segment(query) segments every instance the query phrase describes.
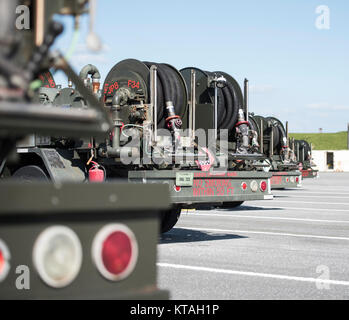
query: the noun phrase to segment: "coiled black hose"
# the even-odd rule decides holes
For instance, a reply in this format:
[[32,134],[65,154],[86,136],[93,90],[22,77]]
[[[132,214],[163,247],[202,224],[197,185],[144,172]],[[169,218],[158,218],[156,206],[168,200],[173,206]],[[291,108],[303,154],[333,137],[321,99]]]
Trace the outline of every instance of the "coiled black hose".
[[[249,121],[252,129],[257,132],[259,136],[262,129],[264,137],[268,136],[270,137],[273,132],[273,152],[279,154],[280,154],[282,148],[284,144],[284,139],[286,139],[286,132],[281,122],[277,119],[273,117],[265,117],[254,115],[249,115]],[[264,143],[264,153],[269,155],[270,149],[270,143]],[[268,127],[268,122],[273,125],[269,126]],[[263,120],[263,126],[261,125]]]
[[[296,155],[300,161],[301,162],[303,162],[309,160],[309,155],[311,152],[311,148],[308,142],[304,140],[295,140],[295,151]],[[299,150],[299,155],[298,153]]]
[[[174,108],[173,113],[178,117],[183,118],[187,111],[188,103],[187,87],[183,78],[179,71],[170,65],[151,62],[144,62],[134,59],[126,59],[114,65],[106,77],[104,81],[101,100],[109,106],[112,102],[112,98],[116,93],[121,91],[127,104],[136,105],[141,101],[147,104],[150,103],[151,83],[151,78],[150,69],[153,65],[157,67],[157,120],[158,128],[165,128],[168,115],[166,108],[166,102],[171,101]],[[126,113],[122,113],[123,121],[126,124],[131,121]]]
[[216,77],[223,76],[226,80],[226,86],[222,88],[217,88],[217,95],[218,99],[217,110],[217,123],[218,129],[226,129],[230,130],[234,128],[238,120],[238,112],[241,107],[242,109],[243,101],[242,94],[239,84],[229,75],[220,71],[213,72],[205,71],[192,67],[181,69],[182,76],[183,75],[188,87],[190,87],[191,71],[195,71],[197,84],[199,86],[196,91],[197,94],[196,99],[197,103],[201,104],[212,103],[214,99],[214,87],[209,86],[209,81]]
[[304,144],[304,148],[305,160],[309,160],[309,154],[311,154],[311,147],[307,141],[303,140],[302,140]]
[[224,120],[220,127],[223,129],[230,129],[234,128],[236,123],[237,123],[238,117],[238,111],[242,106],[242,100],[241,103],[238,99],[238,96],[236,90],[230,82],[228,80],[227,85],[224,89],[223,87],[223,92],[225,93],[226,105],[226,111],[225,122]]
[[[217,88],[218,101],[217,110],[217,121],[218,129],[226,129],[230,130],[234,128],[237,121],[238,115],[238,111],[242,103],[242,102],[238,101],[238,95],[232,83],[227,78],[226,86],[223,88]],[[220,76],[222,72],[212,72],[204,71],[209,76],[214,77],[215,75]],[[212,90],[212,96],[214,93]]]
[[165,120],[167,116],[165,109],[166,103],[170,101],[173,103],[175,110],[176,115],[183,117],[185,113],[185,109],[182,102],[186,99],[187,94],[181,77],[177,70],[170,66],[166,64],[160,64],[152,62],[142,62],[149,68],[154,64],[157,68],[158,83],[157,94],[158,125],[161,127],[165,127]]

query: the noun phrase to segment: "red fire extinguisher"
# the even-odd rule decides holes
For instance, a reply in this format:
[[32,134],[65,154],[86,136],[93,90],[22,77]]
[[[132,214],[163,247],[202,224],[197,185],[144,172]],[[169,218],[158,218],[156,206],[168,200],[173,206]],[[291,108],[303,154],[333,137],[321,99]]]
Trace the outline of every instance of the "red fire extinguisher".
[[91,161],[92,165],[92,166],[89,170],[89,181],[92,182],[103,182],[105,179],[105,171],[101,169],[100,168],[99,164],[95,162]]

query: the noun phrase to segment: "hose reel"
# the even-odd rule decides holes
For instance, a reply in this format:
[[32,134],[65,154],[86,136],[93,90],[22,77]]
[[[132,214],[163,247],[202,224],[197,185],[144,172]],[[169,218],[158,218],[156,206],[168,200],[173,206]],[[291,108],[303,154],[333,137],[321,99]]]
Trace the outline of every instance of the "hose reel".
[[200,69],[192,67],[182,69],[180,71],[184,78],[188,87],[189,93],[191,92],[191,74],[192,70],[195,71],[196,77],[196,99],[198,116],[196,117],[197,121],[197,127],[202,128],[213,128],[212,119],[213,119],[212,114],[206,113],[207,111],[206,105],[214,103],[214,88],[212,85],[212,80],[216,77],[222,77],[226,79],[226,85],[223,87],[217,87],[218,100],[217,107],[217,129],[225,129],[232,130],[238,122],[238,112],[243,106],[243,96],[239,85],[235,79],[225,72],[212,72],[204,71]]
[[311,147],[307,141],[303,140],[296,140],[294,141],[295,147],[295,153],[297,158],[299,162],[309,161],[311,157]]
[[[166,128],[166,121],[171,115],[168,114],[168,108],[172,103],[175,116],[179,118],[183,118],[187,111],[188,97],[186,85],[180,73],[173,67],[167,64],[161,64],[150,62],[143,62],[133,59],[127,59],[118,63],[111,69],[106,78],[103,85],[102,98],[106,105],[111,105],[112,99],[115,94],[122,94],[121,108],[120,115],[124,124],[137,123],[141,124],[145,119],[143,112],[140,110],[143,104],[149,104],[151,98],[150,69],[153,64],[157,67],[157,86],[156,95],[157,124],[159,128]],[[132,106],[132,108],[127,108],[127,106]]]
[[47,70],[39,75],[39,80],[41,81],[41,85],[42,87],[51,88],[55,88],[56,86],[56,84],[52,74],[49,70]]
[[250,114],[249,119],[250,124],[252,129],[257,132],[260,140],[261,135],[261,131],[263,131],[262,136],[264,141],[261,141],[261,145],[263,146],[263,153],[270,156],[271,152],[270,147],[273,146],[272,154],[281,154],[283,148],[287,148],[287,138],[286,131],[281,121],[276,118],[272,117],[266,117]]

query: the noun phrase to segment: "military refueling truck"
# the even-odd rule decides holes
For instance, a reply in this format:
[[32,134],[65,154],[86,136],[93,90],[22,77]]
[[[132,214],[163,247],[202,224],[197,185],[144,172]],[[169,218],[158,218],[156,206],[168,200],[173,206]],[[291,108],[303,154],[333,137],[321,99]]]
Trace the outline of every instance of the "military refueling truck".
[[[108,135],[112,125],[110,116],[92,93],[86,89],[83,83],[59,53],[53,55],[49,49],[54,40],[62,32],[62,25],[50,19],[53,13],[79,15],[85,11],[87,1],[25,1],[2,0],[0,6],[0,117],[0,299],[168,299],[168,292],[159,290],[156,285],[156,250],[159,226],[159,212],[169,208],[169,191],[160,185],[139,184],[113,181],[96,183],[68,182],[64,179],[58,180],[34,181],[33,177],[43,178],[42,172],[48,173],[34,151],[24,150],[16,154],[16,144],[25,137],[65,137],[69,139],[93,136],[102,139]],[[70,77],[88,105],[87,110],[67,109],[35,103],[33,98],[38,87],[36,78],[50,67],[62,69]],[[32,29],[21,31],[14,30],[17,5],[26,5],[32,22],[36,24]],[[55,153],[42,151],[53,172],[68,167],[72,175],[76,169],[74,156],[69,161],[57,158]]]
[[292,147],[295,153],[296,158],[298,163],[299,169],[302,173],[302,178],[318,178],[319,176],[318,170],[314,169],[315,165],[312,161],[312,145],[307,142],[308,141],[302,140],[298,140],[292,139],[291,141]]
[[[248,200],[272,199],[270,188],[270,174],[253,164],[266,157],[257,152],[245,116],[243,97],[240,87],[234,79],[223,72],[209,73],[200,73],[198,69],[187,69],[180,72],[170,65],[127,59],[116,64],[107,75],[100,91],[99,89],[101,76],[96,66],[88,65],[81,70],[80,75],[87,89],[100,99],[112,114],[114,127],[107,140],[92,136],[87,139],[68,139],[61,137],[36,138],[17,149],[23,159],[29,155],[38,160],[47,171],[36,173],[44,178],[56,181],[65,178],[83,180],[87,176],[91,181],[124,177],[133,182],[150,183],[161,183],[170,189],[172,208],[162,213],[161,232],[169,231],[177,222],[182,208],[193,208],[203,204],[212,204],[223,207],[234,207]],[[86,109],[86,102],[80,91],[68,81],[68,88],[60,88],[48,85],[40,89],[40,103],[74,109]],[[62,162],[64,166],[56,166]]]
[[273,117],[263,117],[251,113],[249,118],[253,131],[257,133],[260,146],[260,151],[268,157],[263,161],[264,169],[267,171],[272,173],[271,184],[271,189],[276,189],[293,188],[301,186],[302,175],[298,168],[298,164],[295,157],[294,152],[289,146],[288,127],[288,121],[286,124],[286,130],[281,121]]

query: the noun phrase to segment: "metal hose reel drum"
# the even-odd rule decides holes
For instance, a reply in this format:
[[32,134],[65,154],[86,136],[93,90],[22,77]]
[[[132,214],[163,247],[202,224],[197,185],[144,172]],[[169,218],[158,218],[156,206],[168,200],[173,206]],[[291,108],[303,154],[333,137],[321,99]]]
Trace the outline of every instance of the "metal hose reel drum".
[[253,131],[257,132],[259,145],[260,145],[260,149],[261,153],[268,155],[269,151],[269,144],[268,142],[266,147],[264,140],[264,133],[267,133],[267,122],[265,118],[261,116],[250,114],[249,116],[249,120],[250,126]]
[[52,74],[49,70],[47,70],[39,75],[39,80],[41,81],[41,85],[42,87],[51,88],[55,88],[56,86],[56,84]]
[[252,129],[257,132],[259,137],[261,136],[261,130],[263,130],[263,154],[270,155],[271,135],[273,138],[272,144],[273,146],[273,154],[280,154],[282,147],[287,145],[286,132],[284,127],[281,121],[276,118],[272,117],[264,117],[256,115],[250,115],[249,120]]
[[309,156],[311,153],[311,148],[310,144],[306,141],[304,140],[300,140],[301,144],[304,149],[305,160],[309,160]]
[[[142,104],[149,104],[151,97],[150,69],[152,65],[157,66],[157,101],[156,105],[157,113],[157,124],[159,128],[165,128],[168,115],[166,109],[167,102],[172,101],[176,116],[183,118],[187,111],[188,103],[188,97],[186,84],[180,73],[173,67],[167,64],[161,64],[150,62],[143,62],[133,59],[127,59],[116,64],[109,72],[104,82],[102,92],[102,99],[106,105],[111,105],[114,94],[120,95],[120,104],[121,108],[120,115],[124,124],[136,123],[141,124],[145,119],[142,109]],[[127,107],[132,105],[132,110]]]
[[307,141],[303,140],[296,140],[294,141],[295,147],[295,153],[297,158],[299,162],[302,162],[310,160],[311,148],[311,147]]
[[[273,145],[274,153],[278,153],[279,154],[284,143],[283,139],[286,138],[286,135],[284,127],[282,123],[277,119],[273,117],[267,117],[266,120],[269,121],[270,128],[273,132]],[[286,144],[287,146],[287,142],[285,142]]]
[[196,128],[213,129],[214,127],[214,112],[213,114],[215,92],[212,83],[214,78],[224,77],[225,81],[225,85],[221,87],[217,85],[218,102],[217,105],[217,129],[225,129],[232,130],[238,121],[238,112],[243,106],[243,97],[241,89],[236,80],[228,74],[224,72],[211,72],[192,67],[188,67],[183,69],[180,71],[184,78],[188,87],[189,95],[191,92],[191,74],[193,70],[195,72],[196,82],[195,94],[196,102]]

